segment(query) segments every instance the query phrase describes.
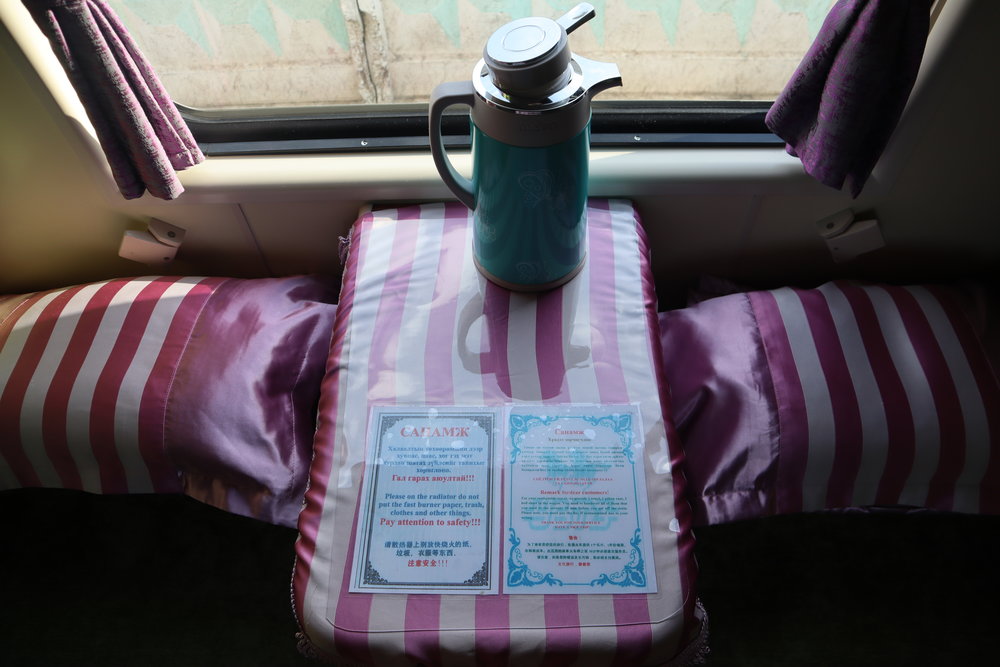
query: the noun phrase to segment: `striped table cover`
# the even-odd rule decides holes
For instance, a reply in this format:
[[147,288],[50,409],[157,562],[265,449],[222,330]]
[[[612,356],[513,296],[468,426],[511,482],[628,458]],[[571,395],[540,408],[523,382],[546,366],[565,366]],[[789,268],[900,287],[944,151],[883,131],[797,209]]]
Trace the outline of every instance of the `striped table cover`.
[[[302,630],[303,648],[344,664],[505,665],[654,665],[695,659],[703,637],[694,593],[695,571],[688,505],[681,498],[682,477],[672,473],[683,459],[670,418],[666,387],[661,381],[655,301],[644,236],[629,202],[595,200],[587,207],[589,255],[582,273],[562,288],[539,294],[511,293],[484,280],[475,269],[471,254],[470,211],[457,204],[421,205],[366,214],[353,225],[327,373],[322,388],[310,484],[300,519],[293,587],[294,608]],[[348,587],[364,458],[368,410],[373,403],[407,405],[485,405],[567,403],[639,404],[645,431],[645,464],[658,589],[656,594],[560,595],[462,595],[348,593]]]

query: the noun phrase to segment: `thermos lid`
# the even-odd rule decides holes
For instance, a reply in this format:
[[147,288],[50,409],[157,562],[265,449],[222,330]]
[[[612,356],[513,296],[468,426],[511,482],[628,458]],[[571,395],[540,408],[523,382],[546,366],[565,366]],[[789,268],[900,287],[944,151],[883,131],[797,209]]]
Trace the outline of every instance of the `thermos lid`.
[[568,43],[567,35],[595,15],[595,9],[587,3],[581,3],[557,20],[541,17],[531,17],[519,19],[506,24],[493,33],[484,49],[484,60],[494,84],[507,95],[520,98],[535,98],[544,97],[566,86],[571,77],[570,63],[572,56]]
[[592,97],[609,87],[621,85],[621,75],[616,65],[586,59],[570,51],[567,35],[597,14],[592,5],[582,2],[557,20],[539,17],[522,18],[508,23],[493,33],[484,49],[484,57],[476,63],[472,76],[473,95],[471,116],[477,128],[490,137],[510,145],[524,147],[542,147],[554,145],[578,136],[590,122]]

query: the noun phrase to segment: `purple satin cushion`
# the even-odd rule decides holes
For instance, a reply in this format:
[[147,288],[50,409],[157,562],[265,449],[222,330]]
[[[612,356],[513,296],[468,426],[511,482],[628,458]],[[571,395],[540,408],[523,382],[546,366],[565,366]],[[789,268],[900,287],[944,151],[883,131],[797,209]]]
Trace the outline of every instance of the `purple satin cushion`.
[[310,462],[320,383],[324,373],[336,308],[334,286],[330,280],[307,276],[275,279],[225,281],[212,295],[195,325],[168,396],[163,442],[168,455],[183,475],[186,494],[234,512],[293,527],[301,506]]
[[904,506],[968,512],[1000,513],[1000,389],[988,351],[995,336],[986,324],[991,312],[974,293],[952,288],[829,283],[813,290],[785,289],[734,294],[711,299],[691,307],[660,314],[665,375],[671,390],[677,428],[685,449],[688,494],[697,524],[704,525],[790,512],[869,506]]
[[660,314],[661,341],[664,353],[664,370],[670,389],[676,427],[684,449],[688,496],[692,503],[695,525],[703,525],[769,514],[773,489],[779,427],[771,376],[751,305],[745,294],[738,294],[709,300],[689,308]]
[[119,279],[0,299],[0,489],[34,486],[68,488],[100,493],[185,493],[222,509],[293,527],[303,499],[319,394],[336,311],[334,281],[314,276],[251,280],[216,278],[151,276]]

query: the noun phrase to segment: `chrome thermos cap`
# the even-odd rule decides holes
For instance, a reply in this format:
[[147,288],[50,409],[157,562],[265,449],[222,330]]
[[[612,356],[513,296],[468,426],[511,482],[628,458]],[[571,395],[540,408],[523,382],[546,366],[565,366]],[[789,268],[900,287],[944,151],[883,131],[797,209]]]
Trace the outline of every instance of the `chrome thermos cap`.
[[591,114],[591,99],[602,90],[621,84],[621,75],[616,65],[589,60],[571,52],[567,35],[597,14],[592,5],[582,2],[557,20],[541,17],[531,17],[514,20],[502,26],[492,34],[472,72],[471,82],[474,95],[452,103],[469,103],[473,123],[488,136],[509,145],[524,147],[541,147],[554,145],[573,138],[589,125]]
[[569,48],[567,35],[594,16],[596,12],[589,3],[581,3],[557,20],[541,17],[531,17],[515,20],[499,28],[489,39],[484,49],[483,59],[494,85],[507,95],[516,98],[544,98],[566,86],[570,81],[572,72],[571,63],[572,54]]

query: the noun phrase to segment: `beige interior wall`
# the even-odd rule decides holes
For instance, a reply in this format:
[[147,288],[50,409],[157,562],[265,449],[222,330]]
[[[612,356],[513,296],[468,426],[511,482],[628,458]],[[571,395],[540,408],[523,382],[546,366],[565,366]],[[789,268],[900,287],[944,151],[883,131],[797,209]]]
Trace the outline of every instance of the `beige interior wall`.
[[58,123],[40,93],[40,85],[33,71],[25,71],[26,62],[0,34],[0,87],[4,92],[4,102],[0,104],[0,292],[32,289],[62,282],[77,282],[132,268],[113,254],[108,258],[107,249],[117,245],[120,228],[128,222],[125,216],[113,210],[102,195],[102,175],[90,173],[90,159],[71,149],[66,133],[71,131],[71,121],[63,116]]
[[[1000,259],[1000,230],[992,203],[998,169],[987,147],[1000,145],[1000,129],[994,121],[998,98],[997,77],[987,76],[992,36],[1000,25],[1000,4],[989,0],[949,0],[931,39],[914,101],[869,186],[857,201],[816,183],[802,173],[799,163],[778,149],[706,149],[594,152],[592,164],[592,191],[595,195],[630,197],[637,202],[653,245],[654,269],[664,295],[705,272],[758,283],[793,283],[839,276],[892,277],[953,276],[964,272],[985,273]],[[106,169],[95,156],[92,134],[46,88],[12,35],[0,31],[0,85],[6,101],[0,105],[0,293],[44,288],[109,277],[157,272],[116,256],[121,234],[157,216],[189,232],[171,273],[252,276],[338,271],[338,243],[363,203],[441,199],[447,196],[428,155],[312,156],[293,158],[215,158],[181,174],[188,192],[172,203],[146,197],[128,203],[115,194]],[[834,264],[813,223],[843,208],[878,214],[888,246],[848,264]],[[460,169],[469,162],[456,155]],[[3,0],[5,12],[16,3]]]
[[[165,202],[148,197],[128,202],[118,194],[86,117],[72,99],[64,98],[67,81],[40,33],[35,30],[20,2],[2,0],[4,26],[0,31],[0,86],[6,97],[0,107],[0,293],[23,292],[119,276],[165,272],[228,275],[263,275],[265,266],[239,206],[230,203],[190,205],[183,201]],[[126,229],[144,229],[151,217],[159,217],[187,228],[188,236],[178,260],[165,271],[120,258],[117,250]]]

